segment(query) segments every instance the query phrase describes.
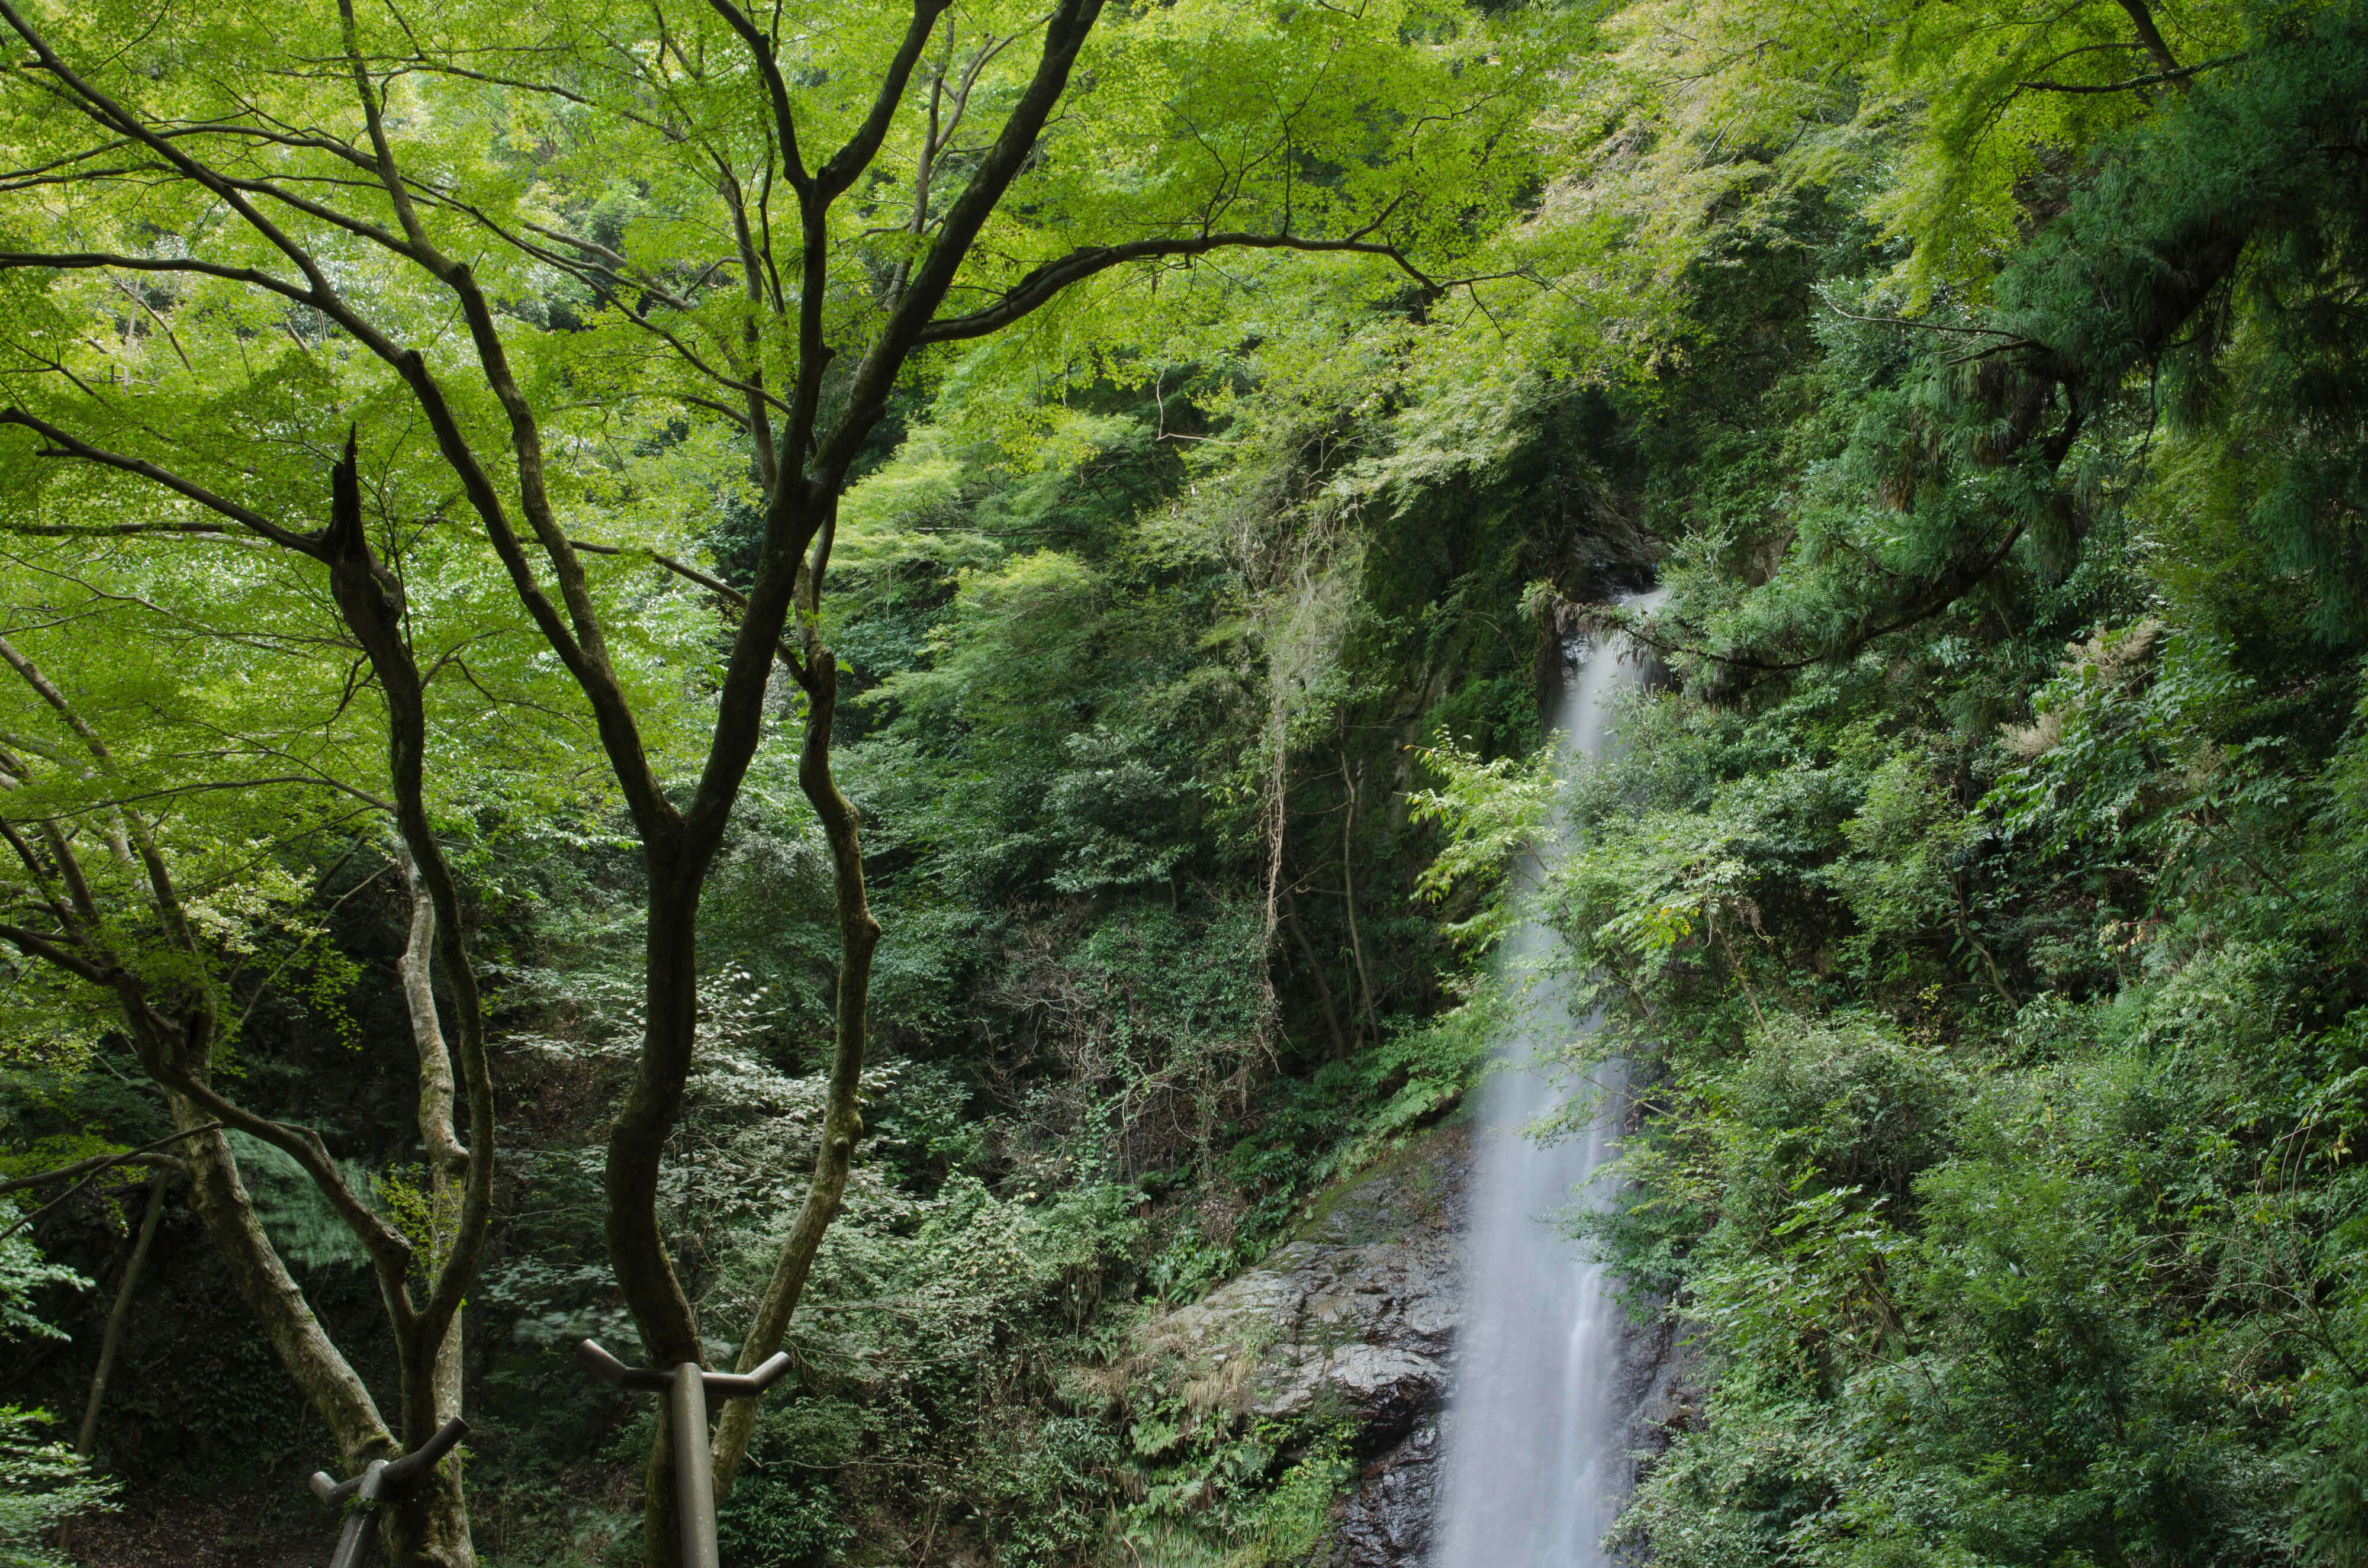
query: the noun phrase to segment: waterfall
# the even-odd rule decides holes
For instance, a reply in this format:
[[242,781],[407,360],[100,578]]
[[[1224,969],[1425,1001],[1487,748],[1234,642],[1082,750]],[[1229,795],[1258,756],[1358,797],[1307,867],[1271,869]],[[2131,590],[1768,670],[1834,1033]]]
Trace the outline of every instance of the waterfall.
[[[1583,1134],[1543,1143],[1523,1131],[1565,1102],[1569,1087],[1531,1059],[1594,1025],[1571,1014],[1560,978],[1544,972],[1556,938],[1535,919],[1508,936],[1499,960],[1508,977],[1530,976],[1521,1024],[1502,1045],[1508,1062],[1486,1088],[1463,1265],[1464,1301],[1440,1568],[1603,1568],[1609,1560],[1598,1542],[1614,1520],[1629,1474],[1621,1437],[1626,1420],[1612,1396],[1624,1325],[1603,1273],[1552,1221],[1575,1200],[1602,1200],[1598,1171],[1614,1151],[1619,1082],[1605,1083],[1604,1108]],[[1639,665],[1622,661],[1617,641],[1585,646],[1558,701],[1554,725],[1565,756],[1600,756],[1606,738],[1604,702],[1641,681]]]

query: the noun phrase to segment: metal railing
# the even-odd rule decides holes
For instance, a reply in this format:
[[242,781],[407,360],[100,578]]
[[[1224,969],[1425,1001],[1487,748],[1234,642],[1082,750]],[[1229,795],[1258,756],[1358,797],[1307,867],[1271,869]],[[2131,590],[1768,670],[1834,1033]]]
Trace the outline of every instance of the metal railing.
[[748,1374],[704,1371],[696,1362],[686,1362],[669,1370],[628,1367],[591,1339],[580,1342],[577,1359],[584,1368],[620,1390],[667,1394],[683,1568],[720,1568],[713,1490],[712,1441],[708,1415],[708,1398],[755,1398],[790,1369],[791,1357],[778,1352]]
[[470,1429],[466,1422],[457,1417],[446,1422],[421,1448],[392,1460],[373,1460],[360,1475],[339,1483],[325,1471],[315,1471],[307,1484],[323,1504],[335,1507],[352,1500],[330,1568],[359,1568],[368,1548],[370,1522],[379,1507],[406,1497],[425,1482],[438,1462],[459,1443]]

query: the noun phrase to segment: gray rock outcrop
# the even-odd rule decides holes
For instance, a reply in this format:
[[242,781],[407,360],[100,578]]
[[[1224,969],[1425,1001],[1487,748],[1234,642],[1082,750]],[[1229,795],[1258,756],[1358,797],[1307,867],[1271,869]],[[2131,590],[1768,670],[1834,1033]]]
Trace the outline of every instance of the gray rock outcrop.
[[[1452,1392],[1462,1290],[1460,1259],[1472,1155],[1466,1129],[1454,1125],[1433,1131],[1374,1170],[1333,1190],[1287,1243],[1200,1301],[1167,1313],[1138,1331],[1136,1367],[1160,1367],[1201,1419],[1268,1418],[1350,1427],[1360,1468],[1356,1484],[1336,1509],[1323,1568],[1422,1568],[1455,1443]],[[1659,1324],[1633,1335],[1619,1380],[1631,1453],[1656,1453],[1699,1403],[1669,1326]]]
[[1332,1568],[1402,1568],[1418,1562],[1428,1540],[1441,1448],[1440,1420],[1450,1381],[1459,1289],[1456,1263],[1470,1150],[1462,1128],[1434,1131],[1375,1170],[1327,1194],[1314,1215],[1257,1267],[1146,1327],[1144,1349],[1205,1370],[1197,1385],[1202,1402],[1256,1416],[1349,1425],[1363,1469],[1359,1486],[1343,1506],[1334,1537]]

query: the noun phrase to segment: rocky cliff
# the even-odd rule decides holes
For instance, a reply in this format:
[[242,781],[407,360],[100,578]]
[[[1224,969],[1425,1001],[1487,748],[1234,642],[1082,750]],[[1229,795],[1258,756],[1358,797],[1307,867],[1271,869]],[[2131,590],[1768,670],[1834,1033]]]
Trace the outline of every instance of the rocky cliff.
[[[1417,1568],[1427,1561],[1432,1525],[1454,1444],[1452,1395],[1461,1292],[1460,1251],[1472,1165],[1469,1126],[1461,1122],[1435,1131],[1376,1169],[1331,1191],[1289,1242],[1206,1298],[1146,1324],[1138,1338],[1139,1366],[1166,1368],[1204,1418],[1255,1417],[1338,1422],[1352,1427],[1361,1467],[1356,1483],[1337,1507],[1324,1568]],[[1657,1326],[1632,1336],[1622,1369],[1620,1408],[1631,1412],[1627,1447],[1639,1457],[1657,1452],[1691,1405],[1670,1333]],[[1542,1230],[1540,1245],[1557,1244]]]

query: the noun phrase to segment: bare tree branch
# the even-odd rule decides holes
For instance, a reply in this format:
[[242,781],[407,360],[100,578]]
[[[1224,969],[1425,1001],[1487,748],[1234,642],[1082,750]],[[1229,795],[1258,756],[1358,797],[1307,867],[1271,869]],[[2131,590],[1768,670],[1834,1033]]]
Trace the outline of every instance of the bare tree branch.
[[950,342],[986,335],[1009,325],[1049,302],[1061,290],[1101,272],[1133,261],[1200,256],[1224,249],[1278,249],[1311,253],[1371,255],[1387,258],[1429,290],[1437,292],[1464,280],[1437,281],[1415,267],[1399,247],[1358,237],[1325,240],[1286,234],[1222,232],[1180,239],[1143,240],[1109,246],[1083,247],[1032,269],[992,305],[968,314],[937,320],[921,329],[916,341],[923,344]]
[[[57,1198],[28,1213],[0,1234],[3,1242],[70,1200],[98,1179],[105,1170],[122,1163],[147,1163],[154,1158],[150,1152],[174,1142],[221,1128],[220,1121],[178,1132],[121,1154],[103,1157],[17,1181],[0,1183],[0,1193],[28,1187],[87,1169],[90,1174]],[[168,1161],[172,1168],[185,1168],[180,1161]]]
[[[320,533],[299,534],[277,525],[257,512],[148,460],[92,445],[52,424],[16,407],[0,409],[0,426],[16,426],[33,431],[51,445],[38,455],[74,458],[134,474],[188,498],[272,542],[316,559],[321,555]],[[108,531],[219,531],[213,525],[188,523],[170,525],[117,525]],[[51,531],[35,526],[13,524],[8,531],[38,533]]]
[[[95,1156],[30,1176],[0,1181],[0,1194],[28,1189],[56,1180],[63,1180],[99,1171],[121,1164],[154,1164],[153,1152],[181,1139],[214,1130],[218,1123],[176,1132],[119,1153]],[[181,1161],[166,1159],[162,1167],[177,1170],[183,1168]]]

